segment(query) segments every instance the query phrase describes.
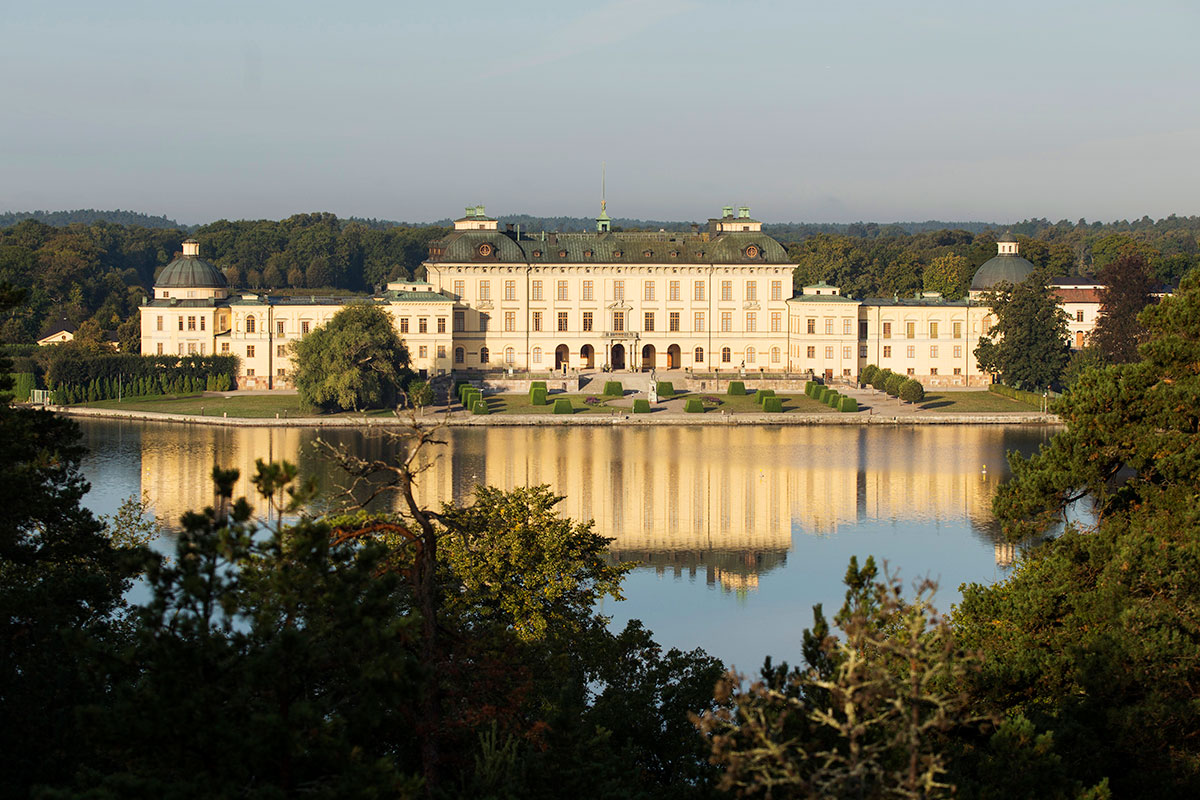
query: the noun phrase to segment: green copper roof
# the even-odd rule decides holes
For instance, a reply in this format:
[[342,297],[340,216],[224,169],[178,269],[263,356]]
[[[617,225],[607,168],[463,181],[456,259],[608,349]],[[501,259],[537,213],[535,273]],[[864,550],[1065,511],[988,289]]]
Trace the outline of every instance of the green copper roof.
[[164,267],[155,282],[156,288],[224,288],[228,286],[225,276],[212,264],[196,256],[182,256],[172,261]]
[[987,290],[992,288],[1000,282],[1006,282],[1014,284],[1021,283],[1034,271],[1035,267],[1031,262],[1015,254],[1001,254],[992,258],[979,267],[973,278],[970,288],[972,291]]

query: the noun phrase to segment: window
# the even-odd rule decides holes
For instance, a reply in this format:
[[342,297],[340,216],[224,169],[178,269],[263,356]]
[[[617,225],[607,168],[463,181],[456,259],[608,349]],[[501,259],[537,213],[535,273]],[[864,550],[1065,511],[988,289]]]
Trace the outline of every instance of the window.
[[252,333],[256,332],[256,318],[252,316],[248,316],[246,319],[246,333]]
[[421,345],[418,349],[418,357],[422,359],[428,358],[428,345]]
[[653,332],[655,329],[654,324],[655,326],[654,312],[644,312],[644,330],[647,332]]
[[748,364],[753,364],[756,359],[756,352],[755,348],[751,347],[747,347],[745,351],[745,362]]
[[624,280],[614,280],[613,285],[613,292],[614,300],[619,301],[624,301]]
[[962,349],[961,345],[956,345],[953,349],[953,358],[958,359],[962,357]]
[[300,326],[302,335],[307,335],[310,330],[310,325],[309,321],[301,321]]
[[[286,326],[284,320],[276,320],[276,330],[277,336],[281,337],[285,335]],[[203,326],[203,320],[202,323]]]
[[915,322],[906,322],[905,324],[906,338],[911,339],[915,339]]
[[[158,342],[157,345],[157,355],[163,355],[164,351],[164,346],[162,342]],[[226,344],[228,343],[223,343]]]
[[248,345],[246,348],[246,358],[253,358],[255,355],[255,345]]
[[885,339],[890,339],[892,334],[892,323],[886,321],[882,323],[882,337]]
[[543,352],[540,347],[535,347],[532,351],[532,359],[533,363],[538,364],[542,364]]
[[722,332],[732,332],[732,312],[721,312],[720,323]]
[[[220,350],[222,354],[228,354],[230,351],[230,342],[222,342]],[[161,344],[160,346],[160,355],[161,353]]]
[[454,351],[454,362],[457,364],[461,364],[465,362],[465,349],[462,347],[456,347]]
[[832,335],[834,332],[834,320],[830,318],[826,318],[824,321],[824,331],[826,335]]
[[680,312],[669,312],[669,332],[680,332]]
[[531,284],[531,300],[540,301],[543,299],[542,294],[542,280],[534,280]]
[[932,376],[936,376],[938,373],[938,369],[935,367],[931,368],[930,369],[930,373],[928,373]]
[[559,301],[568,301],[568,282],[564,280],[557,281],[556,298]]
[[479,316],[479,328],[480,332],[487,332],[488,330],[490,317],[486,314],[482,313]]
[[418,320],[418,331],[420,334],[424,334],[428,333],[428,318],[424,317],[420,317]]
[[465,281],[461,280],[455,280],[453,284],[453,293],[456,297],[461,298],[465,295]]
[[539,333],[542,329],[542,312],[536,311],[532,313],[532,330]]
[[721,281],[720,296],[721,301],[732,301],[732,281]]
[[702,347],[697,347],[694,351],[694,363],[703,363],[704,359],[704,351]]
[[705,332],[705,312],[694,312],[694,332]]
[[504,311],[504,330],[507,332],[513,332],[516,328],[516,311]]
[[446,333],[446,317],[437,317],[437,331],[440,335]]
[[465,330],[465,311],[453,311],[453,332],[461,332]]
[[613,313],[613,332],[623,332],[625,329],[625,316],[624,312],[618,311]]
[[990,319],[986,318],[982,321],[982,331],[985,336],[990,332],[991,327],[991,323]]
[[196,316],[187,316],[187,331],[196,331]]
[[868,358],[868,348],[865,344],[859,347],[859,357],[863,359]]
[[842,349],[842,356],[843,360],[849,360],[851,357],[851,348],[845,345]]
[[957,367],[953,369],[953,374],[957,376],[962,374],[961,372],[961,368]]
[[584,280],[582,287],[582,300],[589,301],[593,300],[593,281],[589,280]]
[[906,347],[906,357],[910,359],[915,358],[915,346],[911,346],[911,345]]
[[938,333],[939,325],[937,321],[931,321],[929,324],[929,339],[938,339]]
[[156,319],[156,331],[163,331],[163,316],[158,315]]
[[777,346],[771,348],[770,357],[771,363],[779,363],[781,359],[781,349]]
[[771,301],[778,301],[782,299],[782,290],[781,281],[776,280],[771,282]]
[[204,331],[206,327],[206,318],[202,316],[199,319],[199,330]]
[[781,312],[771,312],[771,332],[776,333],[781,332]]
[[816,322],[815,318],[807,318],[806,323],[806,330],[807,334],[816,334]]
[[568,330],[568,312],[558,312],[557,317],[557,331],[564,332]]
[[583,313],[583,331],[590,332],[593,330],[593,312],[587,311]]
[[883,346],[883,358],[891,358],[892,354],[892,350],[891,346]]
[[644,301],[655,301],[655,285],[653,281],[648,280],[644,281],[643,290]]
[[757,328],[757,315],[753,312],[747,312],[745,316],[745,332],[756,332]]
[[859,323],[858,338],[862,340],[867,339],[868,335],[868,324],[866,320],[860,320]]
[[674,280],[669,282],[669,301],[680,301],[680,281]]
[[407,334],[409,331],[409,324],[410,320],[406,316],[399,319],[400,325],[400,334]]
[[806,349],[806,354],[807,358],[811,359],[815,359],[815,354],[816,350],[815,346],[808,346]]
[[1076,311],[1075,320],[1078,322],[1084,322],[1084,311],[1081,309]]
[[910,376],[915,375],[915,368],[906,368],[906,374]]
[[516,284],[515,280],[506,280],[504,283],[504,301],[512,301],[516,299]]
[[930,357],[935,359],[938,358],[938,346],[930,346]]
[[694,301],[705,301],[705,283],[701,280],[696,280],[694,283]]
[[723,347],[721,351],[721,359],[723,363],[731,363],[731,349],[728,347]]
[[250,368],[245,370],[245,375],[248,377],[254,377],[255,375],[255,370],[252,368]]
[[481,280],[479,283],[479,290],[478,295],[480,301],[490,301],[490,280]]
[[957,322],[957,321],[953,323],[953,338],[958,339],[962,338],[962,322]]
[[748,302],[757,302],[757,283],[754,281],[747,281],[745,287],[745,300]]
[[853,334],[853,320],[849,318],[843,318],[843,335],[849,336]]
[[504,352],[504,357],[505,363],[510,365],[515,363],[515,349],[511,347],[507,347]]
[[824,355],[826,360],[832,360],[834,356],[834,348],[831,346],[826,346],[824,351]]
[[481,347],[480,352],[480,363],[489,363],[490,359],[490,353],[488,347]]
[[444,359],[446,356],[446,345],[438,345],[436,351],[438,359]]
[[276,356],[281,358],[286,356],[286,345],[277,345],[276,350]]

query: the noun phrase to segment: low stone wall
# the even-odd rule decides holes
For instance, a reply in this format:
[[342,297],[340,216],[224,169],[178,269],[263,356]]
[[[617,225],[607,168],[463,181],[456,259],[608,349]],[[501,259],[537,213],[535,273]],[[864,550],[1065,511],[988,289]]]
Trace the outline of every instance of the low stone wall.
[[750,375],[743,378],[732,375],[727,377],[713,378],[698,378],[690,377],[684,380],[682,387],[691,392],[705,392],[723,394],[727,391],[730,382],[737,381],[743,382],[749,394],[758,389],[771,389],[776,391],[803,392],[806,384],[812,378],[762,378]]

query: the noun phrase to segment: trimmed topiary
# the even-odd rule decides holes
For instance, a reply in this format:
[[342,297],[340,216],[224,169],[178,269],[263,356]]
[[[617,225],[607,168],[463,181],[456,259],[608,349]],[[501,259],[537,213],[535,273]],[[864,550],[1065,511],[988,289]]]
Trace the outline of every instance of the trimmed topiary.
[[782,398],[775,396],[769,396],[764,398],[763,403],[763,411],[767,413],[783,413]]
[[844,413],[857,412],[858,408],[857,401],[851,397],[843,396],[840,400],[838,410]]
[[573,405],[570,399],[566,398],[559,398],[554,401],[553,408],[553,414],[570,414],[574,413]]
[[462,398],[462,405],[468,409],[472,408],[475,401],[482,399],[482,393],[477,387],[464,391]]
[[530,404],[534,406],[543,406],[548,404],[547,391],[545,387],[536,387],[536,386],[530,389]]
[[619,381],[608,381],[604,383],[603,395],[607,397],[621,397],[624,393],[622,383]]
[[472,405],[471,410],[473,415],[487,415],[490,411],[487,401],[478,398]]
[[900,399],[908,403],[917,403],[922,401],[925,396],[924,386],[918,381],[914,379],[908,379],[900,386],[899,393]]
[[687,413],[704,413],[704,405],[702,400],[698,397],[690,397],[685,401],[684,411]]
[[822,386],[814,399],[822,403],[827,403],[829,396],[835,392],[829,386]]
[[766,398],[774,396],[775,394],[774,390],[770,389],[759,389],[755,391],[754,398],[755,403],[761,406]]
[[743,381],[730,381],[727,390],[727,395],[732,396],[744,396],[746,392],[745,386]]
[[649,400],[645,398],[638,398],[633,401],[632,411],[636,414],[645,413],[650,413],[651,409]]
[[675,393],[672,382],[664,381],[659,381],[656,387],[656,391],[659,397],[672,397]]
[[900,388],[907,379],[906,376],[893,373],[887,378],[884,389],[888,394],[894,397],[898,397],[900,392]]
[[831,394],[826,398],[826,404],[832,408],[836,409],[842,396],[837,391],[829,393]]
[[530,385],[531,390],[539,388],[545,390],[547,389],[547,385],[546,381],[536,380],[538,381],[532,381]]

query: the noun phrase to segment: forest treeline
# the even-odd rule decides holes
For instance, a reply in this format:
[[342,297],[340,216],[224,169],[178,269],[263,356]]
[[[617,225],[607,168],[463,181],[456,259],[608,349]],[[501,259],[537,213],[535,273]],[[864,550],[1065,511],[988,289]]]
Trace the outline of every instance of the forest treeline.
[[[76,324],[89,320],[127,342],[136,338],[138,304],[150,293],[157,271],[174,257],[188,235],[200,240],[202,255],[224,271],[236,291],[367,293],[390,280],[417,276],[430,242],[447,234],[443,225],[409,225],[371,219],[342,219],[331,213],[297,214],[282,220],[220,220],[195,228],[159,226],[165,217],[88,210],[71,212],[38,212],[46,221],[9,214],[0,216],[0,280],[26,290],[26,303],[0,317],[0,342],[29,343],[62,317]],[[986,223],[927,223],[775,224],[764,230],[784,243],[796,266],[796,286],[823,280],[841,286],[850,297],[909,295],[921,291],[939,291],[952,299],[963,295],[976,268],[996,253],[995,238],[1004,228]],[[1172,285],[1200,260],[1200,217],[1168,217],[1164,219],[1095,223],[1030,219],[1008,227],[1020,240],[1021,255],[1055,275],[1092,275],[1127,251],[1144,255],[1158,283]],[[513,216],[500,219],[524,230],[590,229],[591,220]],[[614,229],[689,230],[690,223],[615,219]],[[137,223],[112,222],[115,215],[128,214]]]

